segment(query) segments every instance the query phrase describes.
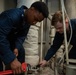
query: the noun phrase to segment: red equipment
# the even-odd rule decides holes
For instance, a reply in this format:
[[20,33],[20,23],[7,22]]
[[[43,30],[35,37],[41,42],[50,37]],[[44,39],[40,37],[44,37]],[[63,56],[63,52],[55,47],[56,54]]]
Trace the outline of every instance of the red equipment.
[[[12,70],[8,70],[4,71],[0,71],[0,75],[8,75],[13,73]],[[22,67],[24,72],[28,71],[27,70],[27,64],[26,63],[22,63]]]

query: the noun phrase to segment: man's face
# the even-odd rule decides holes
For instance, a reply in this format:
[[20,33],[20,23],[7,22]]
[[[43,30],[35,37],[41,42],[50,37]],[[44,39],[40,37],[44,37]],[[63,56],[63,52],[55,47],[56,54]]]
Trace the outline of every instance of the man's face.
[[27,16],[27,22],[32,25],[34,25],[38,22],[41,22],[44,18],[45,17],[41,14],[43,13],[41,13],[32,7],[28,13]]
[[56,30],[57,33],[58,31],[61,35],[64,31],[63,28],[63,24],[62,23],[58,21],[55,26]]

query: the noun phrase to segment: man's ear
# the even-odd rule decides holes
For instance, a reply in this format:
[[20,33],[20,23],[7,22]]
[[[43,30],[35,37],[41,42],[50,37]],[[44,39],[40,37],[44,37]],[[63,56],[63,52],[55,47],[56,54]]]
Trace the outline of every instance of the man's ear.
[[33,12],[35,9],[34,7],[30,7],[30,8]]
[[30,13],[34,13],[35,12],[35,8],[34,7],[30,7],[29,9]]
[[65,19],[65,23],[67,26],[69,22],[67,18]]

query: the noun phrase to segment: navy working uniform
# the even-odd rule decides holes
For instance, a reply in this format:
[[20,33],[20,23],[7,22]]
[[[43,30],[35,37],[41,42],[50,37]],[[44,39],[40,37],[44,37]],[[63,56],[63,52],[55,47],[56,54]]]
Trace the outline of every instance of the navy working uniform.
[[[47,61],[53,56],[62,44],[64,39],[64,34],[61,34],[59,33],[57,31],[54,39],[53,44],[49,49],[44,59]],[[70,22],[71,22],[72,30],[73,34],[72,32],[72,38],[70,44],[73,45],[73,46],[70,52],[69,53],[69,58],[71,58],[76,59],[76,19],[71,19]],[[71,31],[67,32],[67,40],[69,40],[70,36],[70,32]]]
[[17,8],[11,9],[4,12],[0,14],[0,70],[2,70],[2,61],[6,64],[8,64],[13,61],[16,57],[13,52],[13,51],[16,47],[19,51],[18,59],[21,63],[24,62],[25,58],[25,53],[24,49],[22,45],[23,41],[24,41],[30,27],[30,25],[25,22],[24,19],[24,8],[26,11],[27,7],[23,6],[19,8]]

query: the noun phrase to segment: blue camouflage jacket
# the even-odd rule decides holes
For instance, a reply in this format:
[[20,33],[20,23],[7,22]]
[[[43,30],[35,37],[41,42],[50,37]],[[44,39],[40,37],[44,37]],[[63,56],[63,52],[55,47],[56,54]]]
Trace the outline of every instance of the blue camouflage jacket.
[[14,40],[15,47],[15,49],[16,47],[19,51],[22,46],[22,44],[28,32],[30,25],[25,22],[23,18],[24,18],[24,9],[27,9],[27,7],[23,6],[19,8],[17,8],[11,9],[3,12],[3,13],[0,14],[0,59],[6,64],[8,64],[13,61],[16,57],[12,51],[10,47],[11,47],[10,41],[13,42]]
[[[59,34],[61,33],[56,32],[53,43],[53,46],[52,44],[48,51],[44,59],[47,61],[54,55],[62,44],[64,39],[64,34]],[[76,19],[71,19],[70,22],[71,22],[72,30],[72,36],[70,44],[74,46],[75,48],[76,46]],[[70,36],[70,32],[67,32],[67,40],[69,40]]]

